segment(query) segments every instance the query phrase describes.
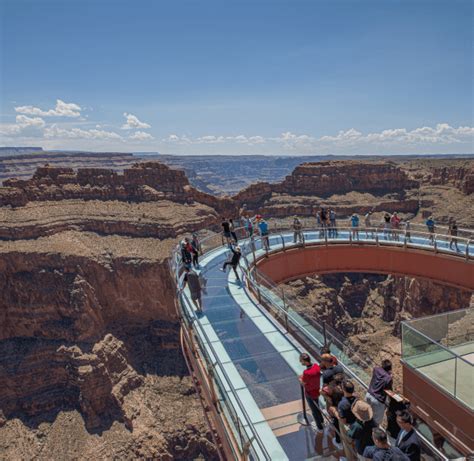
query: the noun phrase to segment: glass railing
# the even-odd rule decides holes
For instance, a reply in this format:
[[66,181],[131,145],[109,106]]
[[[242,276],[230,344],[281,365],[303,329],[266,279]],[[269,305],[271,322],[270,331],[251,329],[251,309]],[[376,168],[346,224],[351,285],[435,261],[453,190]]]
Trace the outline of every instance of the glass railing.
[[474,410],[474,392],[472,388],[474,381],[474,309],[464,309],[410,321],[402,322],[402,358],[407,365],[421,373],[437,386],[470,408]]
[[[311,322],[304,318],[298,305],[299,301],[294,295],[278,286],[255,268],[254,261],[268,253],[296,245],[323,244],[342,242],[382,245],[393,245],[417,248],[438,252],[446,252],[468,260],[474,258],[474,249],[471,241],[472,233],[465,232],[466,237],[456,237],[455,243],[451,236],[439,232],[443,230],[439,228],[437,234],[416,230],[414,224],[409,232],[379,227],[354,229],[350,227],[303,229],[299,235],[294,235],[293,229],[279,229],[279,233],[272,233],[265,239],[255,235],[250,239],[243,227],[236,230],[241,246],[243,255],[241,266],[246,272],[248,285],[266,308],[297,339],[301,340],[302,344],[311,343],[319,348],[326,344],[331,344],[331,351],[343,365],[346,371],[363,389],[367,388],[374,363],[366,356],[362,357],[348,344],[344,337],[327,324]],[[268,457],[263,443],[255,432],[248,433],[251,423],[236,397],[229,398],[229,389],[232,389],[232,382],[221,382],[226,373],[219,373],[215,379],[220,401],[225,409],[225,413],[239,439],[241,447],[250,447],[250,451],[257,460],[256,450]],[[447,357],[446,351],[431,349],[433,345],[425,344],[421,338],[415,339],[417,335],[412,335],[413,355],[431,353],[439,357]],[[200,242],[204,255],[215,249],[222,247],[225,243],[220,232],[209,236]],[[178,247],[170,260],[171,269],[179,286],[182,263]],[[472,377],[472,366],[461,357],[462,364],[456,356],[455,365],[461,374]],[[224,370],[216,357],[208,357],[203,352],[203,359],[211,366]],[[453,395],[460,394],[461,382],[448,382],[444,384],[452,391]],[[192,317],[186,320],[189,327],[195,320],[193,310],[184,308],[182,301],[182,310]],[[436,459],[448,459],[428,443],[427,448],[432,449]],[[204,343],[199,346],[205,352],[208,341],[204,339]],[[446,341],[458,341],[453,334]],[[200,340],[207,337],[204,330],[201,337],[197,335]],[[190,302],[183,293],[186,303]]]

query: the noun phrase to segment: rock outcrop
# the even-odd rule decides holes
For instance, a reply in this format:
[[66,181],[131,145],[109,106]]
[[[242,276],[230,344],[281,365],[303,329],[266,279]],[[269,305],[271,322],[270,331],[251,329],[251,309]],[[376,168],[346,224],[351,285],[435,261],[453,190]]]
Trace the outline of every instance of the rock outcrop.
[[[365,203],[366,209],[382,210],[387,209],[398,209],[399,211],[416,212],[418,205],[418,200],[414,198],[406,200],[406,191],[418,187],[418,182],[408,177],[407,173],[397,166],[389,162],[331,161],[316,163],[306,163],[299,166],[281,182],[276,184],[264,183],[258,183],[250,186],[233,197],[240,206],[252,212],[256,211],[274,216],[287,216],[292,214],[311,215],[323,204],[330,207],[334,201],[334,206],[340,213],[344,213],[356,205],[360,208]],[[363,193],[362,203],[354,202],[354,198],[345,194]],[[345,201],[349,202],[344,206]]]

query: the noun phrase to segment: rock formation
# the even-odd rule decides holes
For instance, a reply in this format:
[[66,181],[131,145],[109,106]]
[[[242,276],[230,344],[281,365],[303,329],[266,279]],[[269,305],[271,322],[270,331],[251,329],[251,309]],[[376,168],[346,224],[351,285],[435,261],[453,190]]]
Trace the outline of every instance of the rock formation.
[[251,212],[258,211],[272,216],[281,217],[295,214],[302,215],[313,215],[321,205],[330,206],[340,214],[351,213],[356,204],[359,211],[395,209],[408,212],[416,213],[419,203],[415,196],[407,197],[405,192],[418,187],[418,182],[408,177],[407,173],[397,166],[389,162],[331,161],[316,163],[306,163],[299,166],[279,184],[259,183],[250,186],[233,197],[239,204]]

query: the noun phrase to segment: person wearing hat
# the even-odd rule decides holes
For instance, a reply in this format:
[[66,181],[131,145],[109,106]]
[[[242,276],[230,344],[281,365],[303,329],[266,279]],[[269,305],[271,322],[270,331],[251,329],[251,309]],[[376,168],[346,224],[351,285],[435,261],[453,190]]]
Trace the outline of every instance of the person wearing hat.
[[295,216],[293,222],[294,239],[294,243],[300,242],[301,244],[303,241],[302,226],[301,222],[297,216]]
[[240,246],[236,246],[234,250],[231,245],[230,249],[233,254],[231,260],[224,263],[223,268],[222,266],[221,271],[226,272],[226,269],[229,264],[232,268],[235,274],[237,280],[240,281],[240,279],[237,271],[237,267],[239,263],[241,256],[241,250]]
[[351,424],[347,433],[347,436],[353,440],[359,459],[363,459],[362,456],[366,447],[372,444],[372,432],[377,426],[373,419],[373,411],[371,406],[365,401],[359,399],[352,403],[351,411],[356,420]]

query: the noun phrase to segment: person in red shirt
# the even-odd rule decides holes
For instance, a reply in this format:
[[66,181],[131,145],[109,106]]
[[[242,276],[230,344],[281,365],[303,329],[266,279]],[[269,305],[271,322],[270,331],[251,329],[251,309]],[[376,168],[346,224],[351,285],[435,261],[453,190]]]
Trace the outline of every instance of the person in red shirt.
[[311,425],[318,431],[322,431],[324,422],[319,405],[319,400],[321,376],[321,371],[319,365],[315,363],[313,364],[309,355],[305,353],[300,354],[300,364],[306,367],[299,379],[304,388],[305,396],[312,413],[314,420]]

